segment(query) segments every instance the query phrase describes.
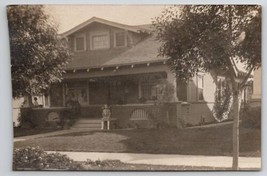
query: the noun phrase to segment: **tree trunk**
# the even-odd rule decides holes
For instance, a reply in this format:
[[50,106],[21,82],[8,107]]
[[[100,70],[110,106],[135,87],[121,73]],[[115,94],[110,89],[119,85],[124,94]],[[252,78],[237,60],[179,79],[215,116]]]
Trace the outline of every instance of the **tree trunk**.
[[25,104],[23,105],[26,107],[32,107],[33,105],[32,101],[32,97],[31,94],[26,94],[24,97]]
[[238,170],[238,166],[239,150],[239,119],[240,103],[239,104],[240,92],[237,90],[235,90],[233,94],[233,104],[234,108],[233,121],[233,161],[232,166],[233,170]]

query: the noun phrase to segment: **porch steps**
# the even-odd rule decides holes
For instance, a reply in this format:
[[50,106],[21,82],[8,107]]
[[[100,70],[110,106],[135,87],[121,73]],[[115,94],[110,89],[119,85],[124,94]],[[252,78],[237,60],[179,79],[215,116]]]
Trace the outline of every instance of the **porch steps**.
[[79,119],[78,119],[72,127],[72,129],[81,129],[96,130],[100,130],[101,128],[101,118],[81,118]]

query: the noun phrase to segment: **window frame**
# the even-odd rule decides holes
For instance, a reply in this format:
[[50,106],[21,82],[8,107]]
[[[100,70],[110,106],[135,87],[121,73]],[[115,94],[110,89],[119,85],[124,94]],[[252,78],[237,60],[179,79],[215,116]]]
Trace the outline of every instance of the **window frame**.
[[[110,49],[111,45],[110,47],[110,33],[107,31],[102,31],[98,32],[98,31],[96,32],[90,32],[90,50],[102,50]],[[107,35],[108,41],[108,46],[104,48],[97,48],[95,49],[93,46],[94,42],[93,41],[93,37],[97,36],[101,36],[103,35]]]
[[[86,42],[86,33],[82,33],[82,34],[75,35],[74,38],[74,51],[77,52],[82,52],[86,51],[87,47]],[[76,38],[83,38],[84,49],[82,50],[77,50],[77,43]]]
[[[204,86],[205,88],[204,84],[205,86],[204,74],[198,74],[197,77],[197,98],[198,102],[204,102],[205,101],[204,92]],[[200,93],[199,89],[202,89],[202,93],[203,99],[200,99]],[[201,87],[199,85],[199,80],[201,80]],[[200,78],[201,76],[201,79]]]
[[[127,46],[127,36],[125,31],[115,31],[114,34],[114,48],[122,48]],[[124,35],[124,45],[122,46],[117,46],[117,40],[116,35],[119,33],[123,33]]]
[[226,78],[222,76],[217,76],[217,87],[216,85],[217,96],[219,99],[219,101],[221,101],[223,96],[223,93],[225,90],[227,82],[226,84]]

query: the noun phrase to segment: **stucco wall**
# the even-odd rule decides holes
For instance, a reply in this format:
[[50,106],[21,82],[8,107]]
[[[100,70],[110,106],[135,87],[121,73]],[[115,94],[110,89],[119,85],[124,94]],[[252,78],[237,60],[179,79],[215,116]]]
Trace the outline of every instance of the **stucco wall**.
[[196,103],[190,103],[182,105],[182,118],[185,124],[188,125],[196,125],[208,123],[213,122],[215,122],[212,111],[214,103],[209,103],[203,102],[199,103],[195,102]]
[[[23,118],[28,118],[31,120],[35,127],[40,128],[57,128],[56,124],[55,124],[52,122],[48,122],[47,119],[49,113],[51,112],[55,112],[59,114],[66,108],[21,108],[21,114]],[[23,126],[26,124],[21,124],[23,128]],[[27,124],[26,125],[27,127]]]
[[[164,107],[160,109],[158,106],[146,104],[138,105],[128,105],[112,106],[111,110],[112,112],[112,118],[116,118],[117,120],[118,126],[121,128],[133,127],[137,126],[141,128],[150,128],[161,127],[161,125],[167,125],[173,127],[177,127],[177,104],[175,103],[169,103]],[[137,109],[142,109],[149,114],[150,118],[149,120],[140,120],[142,121],[134,120],[130,120],[132,112]],[[161,118],[157,120],[154,120],[158,118]],[[167,114],[168,111],[168,116]]]
[[261,99],[261,76],[262,72],[260,67],[259,69],[254,72],[253,88],[253,92],[252,97],[253,101],[255,101],[255,99]]
[[209,123],[215,121],[214,117],[212,112],[215,100],[216,86],[216,80],[211,73],[201,73],[204,77],[204,84],[203,95],[204,99],[203,101],[199,100],[198,99],[198,80],[197,76],[193,77],[189,83],[188,88],[188,103],[183,104],[182,107],[182,118],[185,123],[185,124],[192,125],[197,125],[203,123]]
[[[204,77],[204,89],[203,93],[204,99],[204,102],[214,102],[215,101],[216,83],[214,79],[210,73],[204,73],[202,74]],[[188,87],[188,102],[199,102],[198,97],[198,80],[197,76],[195,76],[191,79],[190,79]],[[199,101],[202,102],[203,102],[203,101]]]
[[[173,127],[177,127],[177,118],[179,113],[178,109],[179,103],[170,103],[161,108],[152,104],[130,105],[115,105],[111,106],[111,111],[112,113],[111,118],[116,119],[117,127],[120,128],[138,127],[141,128],[151,128],[162,127],[162,125],[165,125]],[[31,120],[37,128],[49,128],[54,127],[56,128],[55,124],[48,122],[47,121],[48,114],[51,112],[56,112],[59,114],[67,108],[22,108],[21,112],[23,116],[29,115]],[[102,119],[102,110],[101,106],[90,106],[88,107],[82,107],[81,111],[81,115],[77,118],[81,117],[84,118],[97,118]],[[145,112],[149,114],[149,120],[130,120],[132,114],[135,109],[141,109],[145,111]]]

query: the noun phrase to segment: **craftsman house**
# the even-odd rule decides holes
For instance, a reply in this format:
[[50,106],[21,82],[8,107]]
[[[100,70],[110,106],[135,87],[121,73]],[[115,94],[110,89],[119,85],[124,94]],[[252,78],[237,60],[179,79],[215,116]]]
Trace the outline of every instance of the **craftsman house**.
[[[81,109],[80,119],[101,119],[101,107],[105,104],[111,105],[112,116],[117,122],[117,127],[152,127],[155,122],[152,122],[154,116],[158,116],[158,108],[154,103],[162,95],[162,80],[169,83],[173,87],[172,98],[161,114],[162,116],[160,122],[174,127],[180,127],[186,124],[194,125],[214,121],[212,110],[213,108],[216,88],[220,93],[224,83],[224,77],[210,73],[200,73],[186,83],[177,80],[166,64],[167,58],[158,57],[158,50],[161,44],[156,40],[150,25],[131,26],[117,23],[94,17],[60,35],[68,42],[73,55],[72,61],[67,65],[65,74],[62,83],[51,86],[50,90],[45,97],[44,108],[34,108],[35,113],[38,113],[38,117],[44,121],[49,121],[58,116],[62,108],[66,107],[66,102],[71,99],[79,102]],[[77,120],[73,127],[88,127],[82,121]]]

